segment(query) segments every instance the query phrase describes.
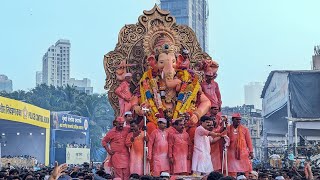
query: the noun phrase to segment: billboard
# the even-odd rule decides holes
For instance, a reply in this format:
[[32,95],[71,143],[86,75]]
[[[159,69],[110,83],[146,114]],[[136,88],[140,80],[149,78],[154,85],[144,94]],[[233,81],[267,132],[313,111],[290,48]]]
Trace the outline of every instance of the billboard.
[[3,97],[0,96],[0,119],[3,119],[18,122],[24,123],[44,128],[49,129],[50,127],[50,111],[38,107],[30,104],[15,100]]
[[66,163],[69,164],[83,164],[85,162],[90,162],[90,149],[86,148],[66,148]]
[[71,130],[81,131],[85,132],[89,130],[89,118],[80,116],[72,115],[68,114],[64,112],[52,112],[51,114],[52,116],[51,121],[52,119],[51,127],[52,125],[52,129]]
[[271,80],[265,92],[265,94],[262,101],[262,112],[263,116],[267,116],[285,106],[288,100],[288,73],[284,73],[276,72],[273,75]]

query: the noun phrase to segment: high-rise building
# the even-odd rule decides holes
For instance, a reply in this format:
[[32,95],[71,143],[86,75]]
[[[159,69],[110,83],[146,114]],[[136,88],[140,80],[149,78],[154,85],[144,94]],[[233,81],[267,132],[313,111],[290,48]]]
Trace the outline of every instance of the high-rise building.
[[42,71],[37,71],[36,74],[36,86],[41,85],[43,82],[42,78],[43,74],[42,76]]
[[263,83],[257,82],[250,82],[249,84],[244,86],[245,100],[245,104],[248,105],[254,105],[254,108],[257,109],[262,109],[262,99],[260,98],[262,93],[263,87]]
[[91,80],[87,78],[83,78],[83,80],[77,80],[74,78],[70,78],[68,84],[71,86],[75,87],[75,89],[81,92],[83,92],[89,95],[91,95],[93,92],[93,87],[91,87]]
[[11,93],[13,91],[12,84],[12,80],[9,79],[6,75],[0,74],[0,92],[3,91],[8,92],[6,93]]
[[170,11],[171,15],[175,17],[176,19],[177,24],[180,24],[187,25],[193,29],[202,48],[205,52],[208,51],[208,33],[207,33],[209,9],[208,2],[207,0],[160,0],[160,3],[161,9]]
[[44,55],[43,58],[42,79],[43,83],[48,84],[46,85],[61,86],[66,86],[70,77],[70,49],[71,45],[69,40],[59,39],[55,44],[55,45],[50,46],[47,51]]
[[320,70],[320,46],[318,45],[319,46],[315,46],[314,49],[314,55],[312,57],[312,70]]

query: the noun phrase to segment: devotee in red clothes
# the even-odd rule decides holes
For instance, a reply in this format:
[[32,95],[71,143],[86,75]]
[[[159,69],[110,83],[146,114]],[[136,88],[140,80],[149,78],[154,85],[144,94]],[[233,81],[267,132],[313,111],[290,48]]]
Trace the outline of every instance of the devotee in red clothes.
[[153,160],[152,161],[153,166],[151,170],[153,176],[159,176],[162,171],[164,171],[169,172],[170,168],[169,166],[168,149],[168,132],[164,130],[166,129],[167,120],[163,118],[159,118],[158,121],[158,129],[154,130],[151,134],[149,138],[148,145],[148,159],[149,161]]
[[228,126],[227,130],[228,132],[228,136],[230,139],[230,145],[228,148],[228,167],[229,175],[236,177],[237,172],[244,172],[248,174],[252,169],[251,161],[249,160],[253,158],[253,150],[252,143],[249,130],[245,126],[241,125],[241,117],[240,113],[236,113],[232,115],[232,125]]
[[172,163],[173,167],[173,174],[180,175],[187,175],[190,171],[190,167],[189,165],[191,157],[192,145],[191,141],[190,140],[189,135],[184,129],[184,121],[182,120],[177,120],[173,123],[175,127],[175,132],[170,134],[169,137],[169,160],[171,165]]
[[[211,155],[211,159],[214,171],[221,171],[222,165],[221,167],[222,157],[223,146],[224,140],[220,137],[216,138],[215,137],[215,141],[211,142],[211,149],[210,153]],[[219,108],[218,106],[214,106],[209,110],[210,116],[210,117],[214,119],[213,127],[212,127],[211,131],[215,133],[221,133],[224,129],[222,128],[223,126],[221,122],[221,117],[219,114]]]
[[130,174],[137,173],[135,174],[143,175],[143,166],[144,144],[144,140],[147,140],[147,136],[145,139],[144,136],[144,132],[140,130],[139,129],[137,122],[134,120],[130,122],[130,127],[131,131],[128,135],[126,139],[126,145],[130,150]]
[[[168,133],[168,137],[170,137],[170,135],[177,132],[175,128],[175,124],[173,123],[172,122],[171,126],[166,129],[166,130]],[[169,164],[170,168],[170,174],[173,174],[173,164],[171,163]]]
[[124,180],[128,180],[130,175],[129,168],[129,153],[128,149],[125,144],[126,138],[128,134],[130,129],[128,126],[124,128],[124,122],[125,122],[123,117],[117,117],[116,122],[116,127],[112,128],[106,135],[102,140],[102,145],[106,150],[111,157],[110,159],[110,163],[112,166],[114,170],[114,174],[115,176]]

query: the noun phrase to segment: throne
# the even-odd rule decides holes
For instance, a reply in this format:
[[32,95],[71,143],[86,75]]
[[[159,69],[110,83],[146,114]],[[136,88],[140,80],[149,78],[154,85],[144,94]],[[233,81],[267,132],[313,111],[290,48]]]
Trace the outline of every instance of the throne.
[[167,11],[162,10],[156,5],[149,11],[144,10],[143,14],[138,19],[138,23],[126,25],[120,30],[118,37],[118,42],[114,50],[104,55],[103,63],[106,75],[106,82],[104,87],[107,91],[109,100],[115,112],[115,116],[119,116],[119,101],[114,91],[119,86],[119,82],[116,77],[116,70],[122,61],[124,61],[128,64],[135,64],[135,66],[126,66],[126,72],[132,73],[131,92],[132,92],[138,87],[140,79],[148,67],[143,44],[143,40],[153,28],[160,25],[165,27],[176,34],[181,48],[189,50],[190,64],[190,69],[192,69],[200,76],[200,82],[203,76],[202,71],[197,71],[196,66],[197,62],[211,57],[207,53],[203,52],[198,42],[195,34],[191,28],[185,25],[180,25],[176,24],[176,19]]

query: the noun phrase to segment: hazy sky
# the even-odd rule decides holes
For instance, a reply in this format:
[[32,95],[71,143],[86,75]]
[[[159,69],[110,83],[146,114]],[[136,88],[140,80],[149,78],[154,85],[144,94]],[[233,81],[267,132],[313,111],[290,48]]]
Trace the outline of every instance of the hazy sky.
[[[36,0],[11,0],[0,2],[0,38],[1,42],[0,49],[0,74],[4,74],[13,80],[13,90],[23,89],[28,90],[35,87],[35,72],[42,69],[42,57],[48,47],[54,44],[59,38],[65,38],[71,40],[71,76],[77,79],[90,78],[95,92],[101,93],[105,92],[103,88],[105,77],[102,61],[103,55],[114,49],[116,44],[119,30],[126,24],[136,23],[143,10],[149,10],[154,6],[154,0],[57,0],[52,1]],[[301,1],[295,0],[267,0],[263,1],[251,0],[232,1],[218,0],[209,0],[209,54],[220,63],[218,80],[222,96],[223,105],[240,105],[244,103],[244,95],[243,88],[245,84],[254,81],[265,82],[269,71],[276,69],[285,70],[310,69],[314,45],[320,44],[320,31],[319,14],[320,0]]]

